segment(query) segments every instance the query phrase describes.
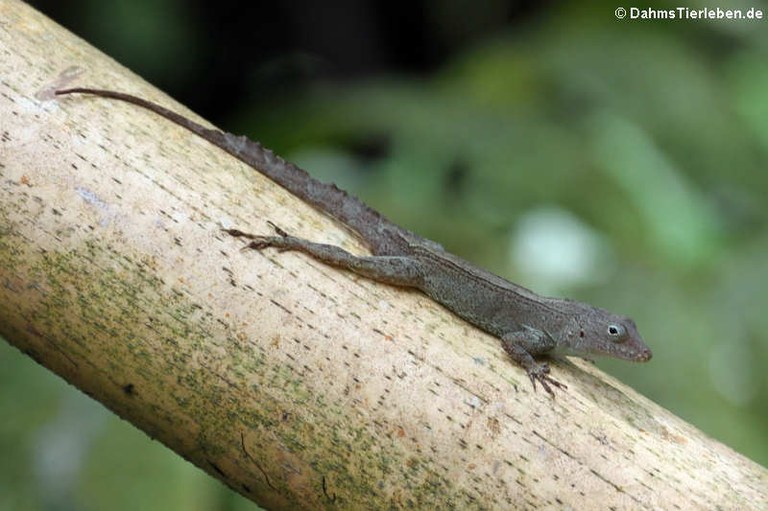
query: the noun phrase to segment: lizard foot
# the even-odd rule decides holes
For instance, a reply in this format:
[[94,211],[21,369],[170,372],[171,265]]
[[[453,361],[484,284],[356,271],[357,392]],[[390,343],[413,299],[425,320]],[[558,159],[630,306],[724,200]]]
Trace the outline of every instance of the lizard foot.
[[270,222],[269,223],[275,230],[278,236],[271,236],[257,235],[238,230],[239,229],[221,229],[226,233],[234,237],[242,237],[252,241],[242,248],[245,250],[249,249],[260,250],[270,247],[275,247],[282,250],[286,248],[285,243],[287,238],[289,237],[287,233],[275,225]]
[[[238,229],[222,229],[222,231],[227,233],[234,237],[244,237],[248,239],[262,238],[266,236],[256,235],[242,231]],[[267,224],[273,229],[278,236],[283,237],[289,237],[288,233],[284,230],[271,221],[267,219]]]
[[554,386],[561,389],[567,389],[567,386],[549,376],[550,369],[548,364],[537,364],[530,368],[527,373],[532,383],[535,392],[536,389],[536,380],[540,383],[545,390],[552,398],[556,397],[550,385]]

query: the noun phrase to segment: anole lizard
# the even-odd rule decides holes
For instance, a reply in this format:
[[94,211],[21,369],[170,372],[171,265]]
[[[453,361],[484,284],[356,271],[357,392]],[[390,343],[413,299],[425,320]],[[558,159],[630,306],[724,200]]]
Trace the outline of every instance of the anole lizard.
[[566,387],[550,376],[549,365],[535,361],[535,355],[562,354],[586,357],[598,355],[639,362],[648,361],[653,355],[639,334],[632,319],[574,300],[544,297],[482,269],[446,251],[439,245],[394,224],[356,198],[332,185],[316,181],[304,171],[248,138],[205,127],[164,107],[132,95],[113,91],[85,88],[58,90],[57,95],[81,93],[124,101],[147,109],[187,129],[259,171],[301,199],[344,224],[360,235],[371,251],[372,256],[356,256],[336,246],[317,243],[289,235],[272,224],[277,234],[269,236],[251,234],[235,229],[224,229],[229,235],[250,240],[246,248],[260,250],[270,247],[302,252],[327,264],[350,270],[367,278],[393,285],[419,289],[460,317],[499,338],[505,351],[526,371],[535,389],[537,380],[551,396],[555,396],[550,385],[562,388]]

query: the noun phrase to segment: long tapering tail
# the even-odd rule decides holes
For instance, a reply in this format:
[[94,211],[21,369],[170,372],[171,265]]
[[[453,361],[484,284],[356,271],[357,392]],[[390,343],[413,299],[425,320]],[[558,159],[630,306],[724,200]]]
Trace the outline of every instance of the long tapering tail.
[[332,184],[324,183],[312,178],[306,171],[276,155],[270,150],[244,136],[239,136],[216,129],[207,128],[192,120],[153,102],[129,94],[109,90],[89,88],[70,88],[56,91],[56,95],[87,94],[123,101],[149,110],[194,133],[259,171],[298,197],[322,212],[328,214],[352,229],[362,237],[374,254],[381,255],[393,255],[401,252],[400,247],[409,240],[422,239],[414,234],[394,224],[358,199]]

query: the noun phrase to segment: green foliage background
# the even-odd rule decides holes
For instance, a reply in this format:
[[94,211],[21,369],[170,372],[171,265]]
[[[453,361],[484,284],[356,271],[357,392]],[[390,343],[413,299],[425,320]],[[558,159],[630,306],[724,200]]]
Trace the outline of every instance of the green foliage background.
[[[768,39],[767,21],[617,21],[613,13],[618,4],[569,2],[548,10],[521,25],[474,39],[431,74],[385,74],[341,81],[318,80],[298,93],[243,101],[236,116],[218,123],[228,130],[250,134],[320,177],[351,190],[401,224],[443,243],[448,249],[527,286],[577,298],[632,315],[655,354],[647,366],[600,360],[599,365],[709,434],[764,465],[768,463],[768,235]],[[5,344],[0,344],[0,509],[251,509],[250,505],[84,397]],[[557,282],[526,273],[511,254],[519,219],[544,207],[569,214],[600,238],[599,272],[590,279]],[[156,2],[166,14],[160,32],[141,22],[143,10],[112,21],[124,27],[112,37],[124,63],[164,84],[189,67],[196,25],[181,15],[178,1]],[[429,2],[446,30],[462,28],[461,10],[450,11]],[[103,20],[96,2],[85,2],[84,12]],[[158,58],[180,63],[180,71],[156,65]],[[70,450],[51,454],[50,450],[63,442]],[[259,72],[244,73],[243,80],[258,80]],[[763,1],[740,6],[768,9]],[[142,54],[155,55],[142,69]]]

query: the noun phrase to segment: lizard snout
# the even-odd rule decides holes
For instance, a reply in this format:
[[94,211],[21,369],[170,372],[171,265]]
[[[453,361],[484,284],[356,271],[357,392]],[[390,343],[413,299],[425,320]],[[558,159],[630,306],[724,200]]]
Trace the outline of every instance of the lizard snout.
[[652,351],[648,348],[646,348],[641,351],[638,354],[635,359],[638,362],[644,362],[649,361],[652,357]]

